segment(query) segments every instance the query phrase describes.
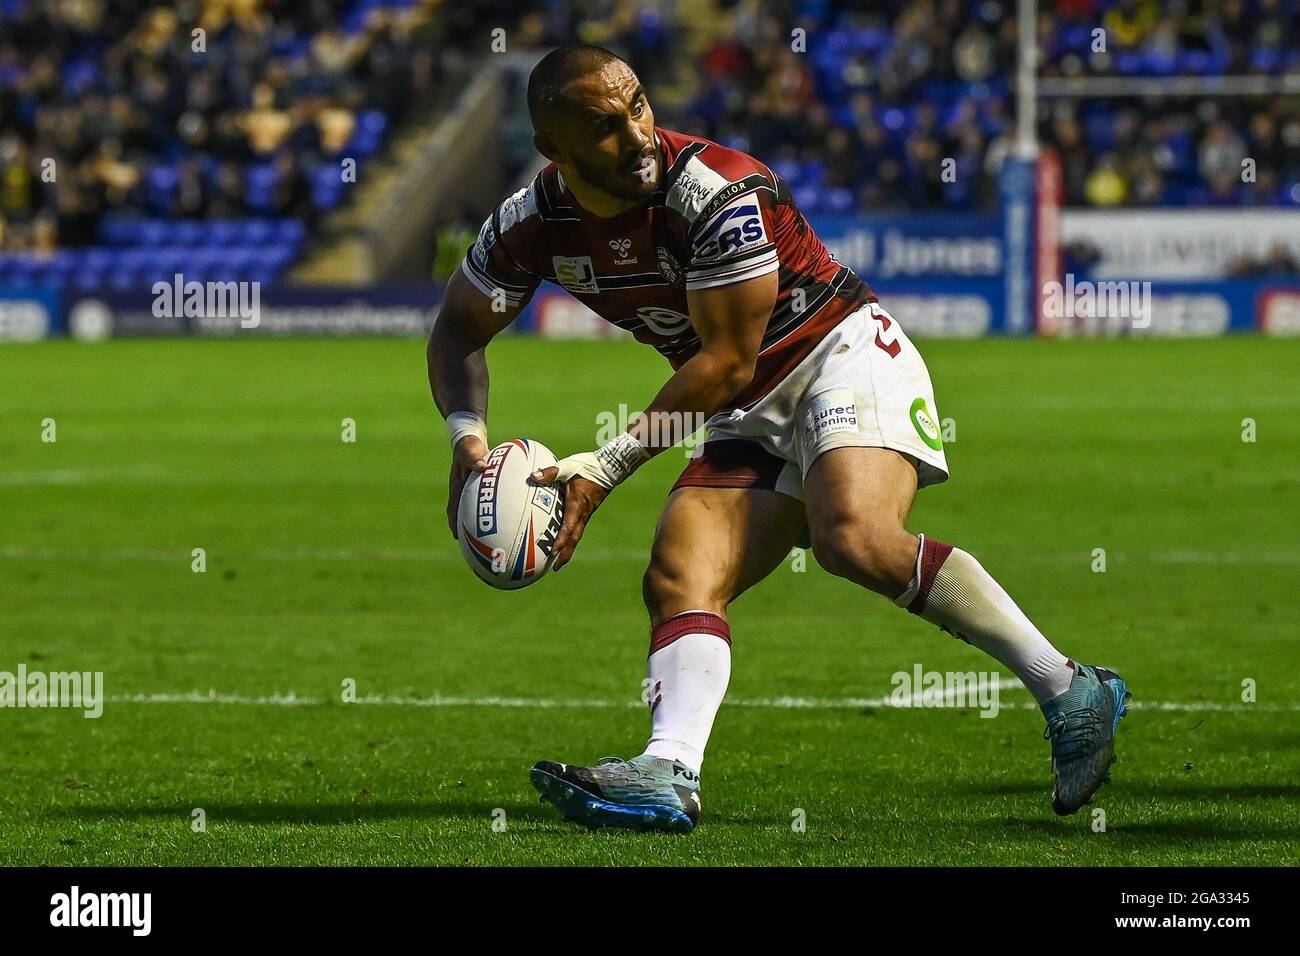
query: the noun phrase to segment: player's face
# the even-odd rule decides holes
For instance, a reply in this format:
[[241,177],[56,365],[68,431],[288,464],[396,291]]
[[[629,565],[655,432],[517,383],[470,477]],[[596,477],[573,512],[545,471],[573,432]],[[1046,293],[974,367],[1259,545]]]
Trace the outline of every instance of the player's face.
[[649,196],[657,187],[661,173],[653,132],[654,116],[640,82],[625,64],[611,63],[599,71],[570,83],[564,92],[572,107],[558,126],[555,138],[565,164],[587,185],[618,199],[635,201]]

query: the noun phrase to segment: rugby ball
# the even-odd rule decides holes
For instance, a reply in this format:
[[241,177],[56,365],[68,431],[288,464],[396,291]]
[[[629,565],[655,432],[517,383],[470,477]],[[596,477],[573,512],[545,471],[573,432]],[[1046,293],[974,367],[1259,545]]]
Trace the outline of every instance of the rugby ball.
[[541,443],[526,439],[512,439],[489,450],[486,470],[471,474],[464,487],[458,506],[458,540],[466,562],[480,579],[497,589],[515,590],[536,582],[550,570],[554,543],[563,521],[564,485],[537,485],[529,479],[533,471],[557,463],[554,454]]

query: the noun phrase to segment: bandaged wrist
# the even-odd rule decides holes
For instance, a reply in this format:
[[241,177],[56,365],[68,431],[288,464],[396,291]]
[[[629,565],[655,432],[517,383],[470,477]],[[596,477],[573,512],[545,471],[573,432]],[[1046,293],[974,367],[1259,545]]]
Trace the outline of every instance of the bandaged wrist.
[[618,484],[625,480],[639,465],[650,459],[650,454],[635,437],[625,431],[620,433],[595,450],[594,454],[601,467],[609,477],[613,484]]
[[458,411],[447,416],[446,424],[451,444],[454,449],[462,438],[471,435],[479,438],[487,446],[487,434],[485,421],[475,413],[466,411]]

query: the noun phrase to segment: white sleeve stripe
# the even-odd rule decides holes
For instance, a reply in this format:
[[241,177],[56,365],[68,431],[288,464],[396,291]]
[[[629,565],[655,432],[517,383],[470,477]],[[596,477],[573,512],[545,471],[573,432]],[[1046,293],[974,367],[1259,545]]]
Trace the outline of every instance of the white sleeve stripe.
[[778,261],[774,255],[770,260],[750,266],[742,270],[732,273],[686,280],[686,290],[691,291],[721,286],[765,275],[775,271],[780,267]]
[[776,246],[771,243],[767,243],[738,255],[730,255],[721,260],[715,259],[694,262],[686,271],[688,277],[698,277],[713,274],[735,268],[745,267],[757,261],[765,261],[776,254]]
[[772,247],[762,255],[724,262],[686,270],[686,277],[688,281],[724,275],[737,271],[743,271],[776,262],[778,258],[776,248]]
[[507,287],[490,282],[488,277],[484,275],[467,258],[463,258],[461,264],[461,271],[478,290],[488,297],[495,297],[500,293],[507,303],[516,303],[522,300],[523,296],[521,293],[513,292]]

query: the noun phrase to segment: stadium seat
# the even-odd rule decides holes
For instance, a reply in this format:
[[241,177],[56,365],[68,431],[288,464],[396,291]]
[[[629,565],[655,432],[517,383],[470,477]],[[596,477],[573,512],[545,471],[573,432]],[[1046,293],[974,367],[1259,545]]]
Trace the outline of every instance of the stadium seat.
[[345,187],[336,165],[329,163],[324,163],[314,168],[310,174],[311,190],[314,204],[322,211],[328,211],[334,209],[341,203]]
[[273,211],[273,193],[278,181],[279,174],[272,163],[262,163],[249,166],[246,172],[245,201],[249,208],[255,211],[267,213]]
[[146,184],[149,195],[149,203],[155,213],[159,215],[167,215],[173,203],[178,183],[178,177],[176,167],[168,165],[156,165],[149,172],[146,178]]

